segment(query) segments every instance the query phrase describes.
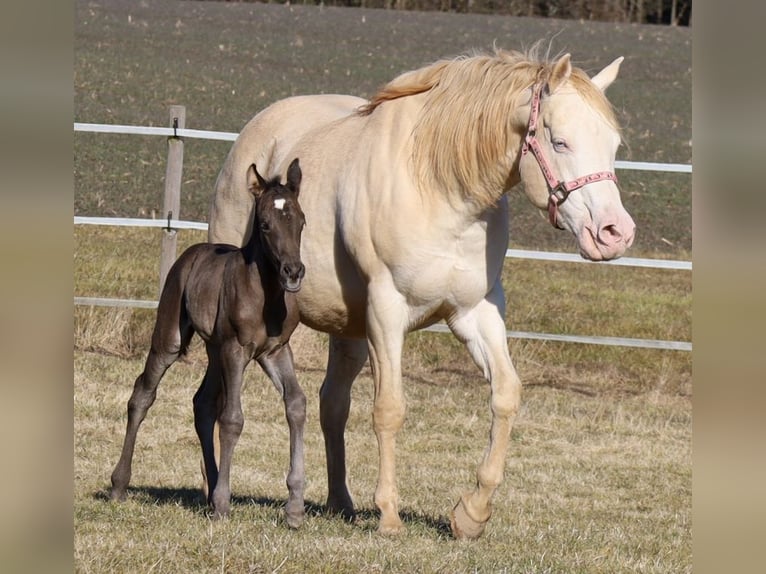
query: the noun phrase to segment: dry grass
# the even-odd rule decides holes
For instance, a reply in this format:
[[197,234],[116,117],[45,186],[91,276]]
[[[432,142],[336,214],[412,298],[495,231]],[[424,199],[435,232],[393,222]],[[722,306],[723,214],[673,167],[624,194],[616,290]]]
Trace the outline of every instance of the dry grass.
[[204,354],[197,344],[186,361],[173,366],[163,381],[157,401],[140,432],[128,502],[118,505],[107,500],[108,477],[118,456],[124,431],[125,405],[143,360],[82,351],[75,351],[75,561],[78,572],[272,572],[685,572],[691,569],[691,409],[689,399],[662,394],[630,396],[591,395],[574,389],[535,385],[526,388],[523,407],[515,427],[506,477],[495,498],[495,512],[484,538],[470,544],[449,538],[446,516],[460,493],[473,485],[476,465],[488,438],[488,389],[475,371],[456,366],[435,371],[416,364],[407,374],[408,417],[398,445],[398,475],[406,533],[391,540],[377,535],[373,501],[378,457],[370,424],[372,398],[369,371],[364,372],[355,386],[347,434],[350,486],[361,516],[355,525],[322,514],[326,483],[317,399],[325,348],[323,337],[302,329],[295,338],[299,375],[309,399],[306,443],[308,520],[298,532],[286,529],[280,509],[286,498],[287,432],[280,401],[265,376],[250,368],[244,400],[247,422],[235,454],[233,474],[234,510],[229,520],[214,523],[207,518],[201,497],[198,447],[192,420],[191,399],[204,370]]
[[[322,514],[326,483],[317,398],[327,350],[326,337],[300,326],[293,340],[300,379],[309,398],[306,443],[308,520],[297,533],[286,529],[280,509],[286,499],[287,430],[279,397],[256,366],[249,369],[244,401],[247,423],[234,457],[232,514],[228,521],[210,522],[200,494],[199,449],[193,426],[191,400],[204,371],[204,352],[198,340],[185,360],[172,367],[160,386],[158,398],[140,432],[128,502],[118,505],[107,501],[108,480],[124,437],[125,405],[146,352],[155,311],[78,307],[75,311],[74,401],[75,461],[75,564],[78,572],[598,572],[686,572],[691,570],[691,379],[689,354],[511,340],[511,351],[525,386],[523,407],[514,430],[505,480],[496,494],[494,514],[484,538],[468,544],[449,537],[447,515],[459,495],[474,483],[476,466],[488,439],[489,391],[464,349],[449,335],[418,333],[409,336],[405,351],[408,416],[398,444],[398,476],[406,534],[389,540],[376,534],[377,517],[372,501],[377,475],[377,451],[370,423],[372,400],[369,367],[355,385],[347,435],[350,487],[361,516],[355,525]],[[669,338],[688,338],[690,295],[660,297],[656,291],[683,294],[690,288],[677,278],[656,289],[626,280],[619,269],[589,277],[591,266],[571,266],[545,273],[516,262],[509,266],[515,274],[509,288],[513,317],[550,321],[546,328],[570,327],[572,333],[598,327],[617,330],[606,334],[643,337],[652,316],[664,317]],[[157,230],[76,228],[75,290],[80,295],[155,298]],[[615,326],[594,312],[587,296],[591,282],[614,281],[624,289],[604,288],[604,307],[619,307],[620,296],[633,301],[628,308],[603,312],[615,316]],[[524,281],[532,292],[561,288],[560,302],[551,308],[515,291]],[[181,245],[201,239],[193,233]]]

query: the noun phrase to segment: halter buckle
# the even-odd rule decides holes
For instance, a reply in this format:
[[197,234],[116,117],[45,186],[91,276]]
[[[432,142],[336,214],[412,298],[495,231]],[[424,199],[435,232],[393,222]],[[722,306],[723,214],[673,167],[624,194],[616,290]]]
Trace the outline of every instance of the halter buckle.
[[554,202],[556,206],[561,205],[569,197],[570,191],[567,189],[566,182],[561,181],[555,187],[551,188],[550,193],[550,200]]

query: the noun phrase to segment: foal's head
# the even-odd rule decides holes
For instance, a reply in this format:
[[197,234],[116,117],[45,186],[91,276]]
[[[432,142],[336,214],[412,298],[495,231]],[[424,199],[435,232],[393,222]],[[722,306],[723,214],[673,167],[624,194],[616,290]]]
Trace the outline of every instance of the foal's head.
[[289,165],[286,184],[282,184],[278,176],[268,181],[264,180],[257,170],[255,164],[251,165],[247,173],[248,186],[255,199],[253,234],[257,234],[266,256],[278,272],[280,284],[286,291],[296,292],[300,289],[305,270],[300,258],[300,245],[301,235],[305,222],[305,217],[298,201],[302,174],[297,157]]

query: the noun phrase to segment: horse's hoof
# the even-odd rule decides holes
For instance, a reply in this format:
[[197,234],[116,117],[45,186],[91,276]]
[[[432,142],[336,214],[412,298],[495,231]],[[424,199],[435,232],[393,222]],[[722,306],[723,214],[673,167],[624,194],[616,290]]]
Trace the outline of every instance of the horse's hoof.
[[118,489],[112,488],[110,492],[110,498],[112,501],[121,502],[125,501],[127,497],[126,495],[126,491],[122,489]]
[[389,536],[394,536],[399,534],[404,531],[404,526],[401,520],[397,516],[395,520],[391,520],[385,521],[381,520],[378,527],[378,533],[382,535]]
[[485,527],[491,513],[491,507],[488,511],[486,519],[478,521],[473,518],[468,514],[462,497],[452,511],[450,523],[453,536],[457,539],[469,539],[471,540],[479,538],[483,533]]
[[333,500],[328,500],[326,506],[327,513],[332,516],[339,516],[347,522],[351,523],[355,521],[356,517],[356,514],[350,499],[344,503],[337,502]]
[[219,520],[223,519],[228,518],[229,514],[229,505],[218,505],[220,506],[212,505],[211,508],[211,518],[214,520]]
[[305,515],[302,513],[298,515],[294,514],[286,513],[285,518],[287,524],[290,529],[298,529],[303,524]]
[[296,529],[302,525],[305,515],[305,509],[303,500],[290,500],[286,505],[284,510],[286,522],[289,528]]
[[404,531],[404,526],[401,522],[397,525],[384,525],[382,524],[378,525],[378,534],[382,534],[384,536],[396,536]]

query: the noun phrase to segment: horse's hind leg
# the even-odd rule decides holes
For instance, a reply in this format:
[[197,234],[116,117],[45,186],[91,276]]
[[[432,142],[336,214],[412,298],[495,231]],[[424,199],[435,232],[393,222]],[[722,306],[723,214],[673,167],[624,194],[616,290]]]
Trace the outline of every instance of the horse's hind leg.
[[[221,407],[218,417],[220,440],[220,460],[217,479],[210,496],[210,500],[213,510],[213,518],[219,518],[229,515],[231,493],[230,488],[230,472],[234,448],[244,427],[244,417],[241,406],[241,393],[243,378],[243,372],[249,361],[244,350],[235,339],[223,344],[220,350],[220,372],[222,376],[220,395]],[[212,424],[209,434],[212,440]],[[207,457],[213,453],[202,453]]]
[[259,359],[259,363],[283,397],[286,418],[288,423],[290,439],[290,468],[287,476],[288,500],[285,508],[286,520],[289,527],[297,528],[302,524],[304,517],[304,491],[305,479],[304,456],[304,441],[303,437],[306,414],[306,400],[305,395],[298,382],[295,372],[292,351],[288,344],[273,353]]
[[185,326],[175,332],[175,336],[171,333],[168,338],[175,339],[176,335],[178,340],[168,341],[161,341],[161,334],[162,330],[156,325],[151,349],[146,361],[144,369],[135,382],[133,391],[128,403],[128,417],[126,433],[120,458],[111,476],[111,500],[123,500],[131,477],[132,467],[132,460],[138,430],[146,415],[148,410],[155,401],[157,388],[161,379],[168,368],[176,361],[187,346],[193,334],[191,327]]
[[337,513],[347,519],[352,519],[354,515],[353,504],[346,482],[345,444],[344,433],[349,413],[351,398],[350,394],[352,384],[366,362],[368,355],[367,342],[363,339],[342,339],[331,335],[329,343],[329,354],[326,375],[320,390],[320,420],[325,442],[328,483],[327,509],[331,513]]
[[473,309],[450,319],[449,325],[456,337],[463,342],[474,360],[483,371],[491,386],[491,405],[492,419],[490,433],[490,443],[478,468],[476,488],[472,492],[464,494],[453,509],[451,523],[453,534],[458,538],[476,538],[481,535],[491,513],[491,498],[502,480],[512,427],[520,403],[521,383],[510,359],[503,316],[504,298],[501,287],[497,286],[488,296]]
[[202,453],[201,467],[203,478],[202,488],[206,501],[212,505],[211,496],[217,484],[219,463],[217,456],[220,450],[216,421],[219,409],[218,403],[220,397],[222,376],[218,362],[218,351],[212,352],[208,345],[208,366],[202,382],[193,399],[194,422],[196,432],[200,442]]

